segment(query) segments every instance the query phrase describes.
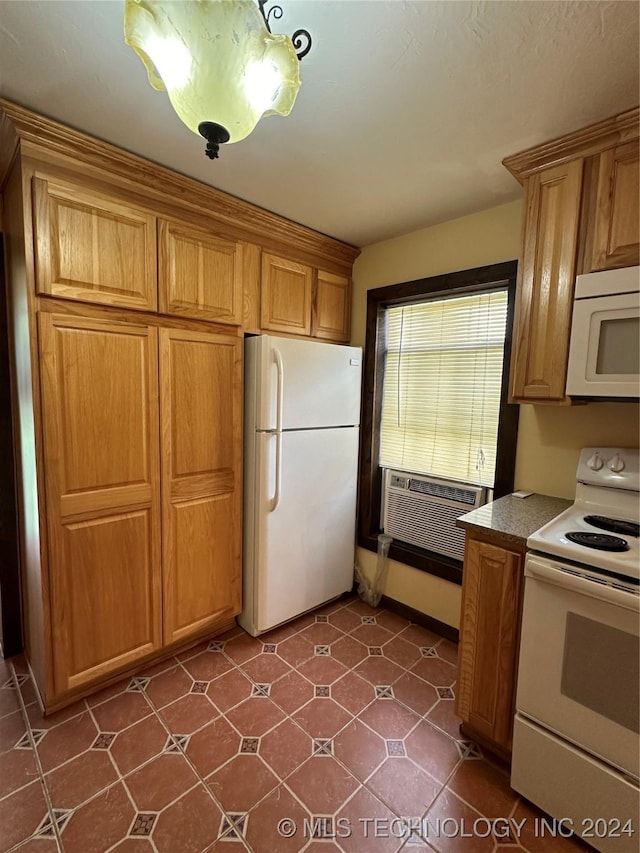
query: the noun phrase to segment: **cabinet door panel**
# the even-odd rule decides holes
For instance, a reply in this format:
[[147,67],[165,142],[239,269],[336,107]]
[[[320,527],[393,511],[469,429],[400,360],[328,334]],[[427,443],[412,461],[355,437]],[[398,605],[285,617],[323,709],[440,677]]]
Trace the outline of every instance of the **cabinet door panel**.
[[347,278],[322,271],[318,271],[313,308],[312,336],[341,343],[346,343],[350,340],[351,310],[351,281]]
[[459,715],[473,730],[510,753],[514,708],[522,561],[521,555],[467,536],[465,553],[461,623],[462,628],[459,652],[459,677],[456,708]]
[[511,398],[517,401],[563,401],[565,397],[566,374],[575,272],[583,161],[575,160],[536,174],[528,179],[525,192],[526,202],[524,230],[525,237],[522,264],[519,271],[518,293],[514,328],[511,373]]
[[70,688],[85,683],[89,674],[97,677],[131,661],[142,654],[150,653],[158,644],[153,642],[154,626],[153,576],[158,567],[151,564],[152,555],[150,547],[153,521],[148,508],[62,525],[63,562],[58,568],[65,573],[66,602],[71,629],[68,633],[68,653],[71,659],[65,662],[71,674],[68,683]]
[[45,470],[50,557],[51,610],[54,629],[54,676],[57,695],[89,683],[132,663],[161,646],[161,615],[158,442],[157,333],[148,327],[46,314],[39,315],[43,402]]
[[312,268],[287,259],[264,253],[262,257],[262,281],[261,328],[268,330],[309,335],[311,331]]
[[185,501],[177,501],[172,508],[172,529],[174,536],[173,545],[175,560],[171,577],[173,605],[171,620],[174,639],[203,630],[213,623],[233,615],[236,590],[235,575],[235,547],[232,532],[237,526],[237,521],[234,517],[235,503],[232,490],[224,494]]
[[162,221],[159,229],[160,253],[160,310],[165,313],[237,324],[241,322],[243,263],[242,244],[223,240],[183,225]]
[[33,178],[34,218],[36,234],[37,292],[59,297],[144,310],[156,310],[157,303],[155,218],[145,212],[123,202],[68,185]]
[[593,213],[593,240],[591,262],[588,271],[594,271],[638,265],[640,256],[639,248],[640,220],[639,144],[635,141],[603,152],[598,159],[598,177],[595,209]]
[[242,343],[239,338],[165,329],[160,331],[161,359],[160,363],[163,485],[163,562],[165,573],[165,606],[164,634],[166,643],[188,638],[240,612],[241,548],[242,410],[241,369]]

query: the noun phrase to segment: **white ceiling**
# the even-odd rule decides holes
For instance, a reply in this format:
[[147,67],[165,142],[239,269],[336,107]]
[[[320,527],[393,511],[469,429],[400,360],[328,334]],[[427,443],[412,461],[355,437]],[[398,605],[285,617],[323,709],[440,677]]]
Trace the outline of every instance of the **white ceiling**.
[[639,4],[633,1],[525,0],[474,2],[459,0],[281,0],[284,13],[272,30],[290,34],[301,26],[312,32],[313,49],[301,64],[302,87],[290,117],[266,117],[247,140],[221,148],[221,159],[213,162],[204,156],[204,141],[181,124],[164,94],[151,89],[141,62],[122,40],[122,0],[67,2],[27,0],[0,0],[0,95],[336,238],[361,246],[517,198],[519,187],[501,164],[501,158],[639,104]]

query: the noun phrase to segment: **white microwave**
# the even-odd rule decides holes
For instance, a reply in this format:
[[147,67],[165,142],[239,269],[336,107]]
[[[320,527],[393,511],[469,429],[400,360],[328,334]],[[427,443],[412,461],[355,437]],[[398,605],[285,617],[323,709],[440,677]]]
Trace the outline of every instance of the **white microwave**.
[[626,268],[586,274],[577,276],[570,343],[566,393],[570,395],[580,397],[616,398],[640,398],[640,266]]

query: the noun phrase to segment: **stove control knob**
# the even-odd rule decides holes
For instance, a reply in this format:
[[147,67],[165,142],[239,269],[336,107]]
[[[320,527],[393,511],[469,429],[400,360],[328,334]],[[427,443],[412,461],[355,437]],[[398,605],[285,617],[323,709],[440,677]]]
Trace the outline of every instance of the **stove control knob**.
[[600,470],[604,465],[603,461],[598,452],[595,452],[588,460],[586,464],[591,470],[596,471]]
[[625,462],[621,458],[619,454],[615,454],[613,458],[607,463],[607,467],[614,473],[619,473],[623,471],[625,467]]

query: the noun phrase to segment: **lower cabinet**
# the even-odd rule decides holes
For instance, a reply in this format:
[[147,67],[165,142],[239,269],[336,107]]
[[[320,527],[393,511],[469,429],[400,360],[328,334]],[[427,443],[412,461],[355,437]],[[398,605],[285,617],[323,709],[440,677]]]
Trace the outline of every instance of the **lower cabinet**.
[[190,639],[231,620],[240,610],[241,548],[241,340],[237,337],[102,319],[42,313],[38,315],[43,417],[43,439],[50,591],[51,653],[54,704],[66,694],[86,688],[153,655],[166,645]]
[[460,639],[459,650],[459,676],[456,699],[456,710],[463,722],[463,731],[508,760],[511,752],[522,598],[524,554],[521,550],[511,550],[468,531],[466,537],[463,577]]

